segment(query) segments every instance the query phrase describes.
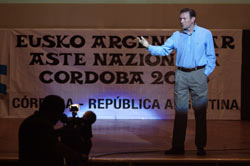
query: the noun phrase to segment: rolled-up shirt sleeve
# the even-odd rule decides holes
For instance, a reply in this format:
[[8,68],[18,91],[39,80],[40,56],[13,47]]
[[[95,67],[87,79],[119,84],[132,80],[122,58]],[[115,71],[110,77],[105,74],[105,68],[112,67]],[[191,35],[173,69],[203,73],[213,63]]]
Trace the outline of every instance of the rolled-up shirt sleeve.
[[172,35],[170,38],[165,41],[164,45],[160,46],[155,46],[151,45],[148,47],[148,51],[149,51],[151,55],[165,56],[169,55],[172,51],[174,47],[174,40],[172,39]]

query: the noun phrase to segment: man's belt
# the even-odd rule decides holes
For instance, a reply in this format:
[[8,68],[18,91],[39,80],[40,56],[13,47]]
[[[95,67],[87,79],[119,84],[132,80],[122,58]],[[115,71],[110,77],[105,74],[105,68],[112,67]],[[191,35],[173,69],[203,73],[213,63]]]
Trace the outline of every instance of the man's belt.
[[206,65],[202,65],[204,66],[198,66],[194,68],[190,68],[178,67],[178,69],[184,72],[190,72],[195,71],[200,69],[205,68]]

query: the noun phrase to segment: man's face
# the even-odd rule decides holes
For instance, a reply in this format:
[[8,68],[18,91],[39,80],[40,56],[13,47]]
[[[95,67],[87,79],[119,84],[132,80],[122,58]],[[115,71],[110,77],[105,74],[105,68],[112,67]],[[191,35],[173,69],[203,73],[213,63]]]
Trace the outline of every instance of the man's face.
[[195,17],[190,18],[190,16],[189,12],[183,12],[185,13],[181,13],[180,16],[180,23],[182,27],[183,30],[187,30],[194,25],[195,21]]

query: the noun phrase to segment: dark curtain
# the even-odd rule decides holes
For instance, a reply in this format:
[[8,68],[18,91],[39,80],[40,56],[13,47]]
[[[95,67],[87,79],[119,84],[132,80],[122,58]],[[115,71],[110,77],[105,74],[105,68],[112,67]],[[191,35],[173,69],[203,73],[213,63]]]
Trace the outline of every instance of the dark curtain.
[[241,119],[244,120],[250,120],[250,30],[243,30],[243,34],[242,51],[242,69],[241,86]]

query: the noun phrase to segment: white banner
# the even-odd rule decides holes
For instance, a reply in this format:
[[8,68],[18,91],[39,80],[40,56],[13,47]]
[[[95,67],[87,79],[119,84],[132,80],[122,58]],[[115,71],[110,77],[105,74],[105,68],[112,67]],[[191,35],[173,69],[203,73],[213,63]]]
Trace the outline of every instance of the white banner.
[[[10,49],[4,54],[9,56],[9,78],[10,78],[8,91],[9,97],[9,117],[25,117],[31,114],[34,110],[38,109],[41,99],[47,95],[52,94],[56,94],[62,96],[66,102],[66,112],[70,115],[68,105],[75,103],[82,105],[78,115],[81,116],[85,111],[90,110],[94,111],[99,119],[174,119],[174,104],[173,95],[175,68],[175,54],[173,53],[169,56],[163,57],[150,55],[145,48],[138,44],[136,37],[143,35],[151,43],[155,45],[161,45],[175,30],[121,30],[111,29],[99,30],[91,29],[87,30],[65,29],[16,29],[10,31],[10,41],[9,45]],[[217,58],[217,65],[215,70],[209,78],[209,88],[208,119],[240,119],[241,73],[241,49],[242,30],[212,30],[214,38]],[[191,109],[189,118],[193,118],[193,112]]]

